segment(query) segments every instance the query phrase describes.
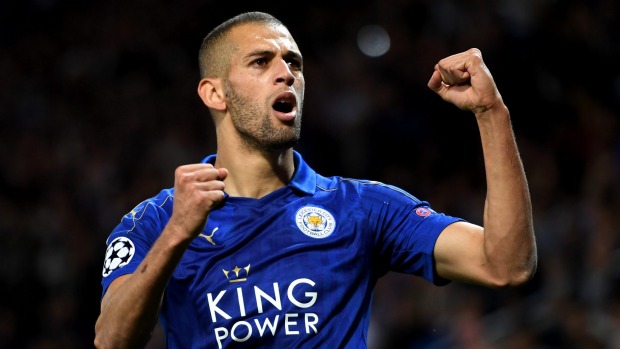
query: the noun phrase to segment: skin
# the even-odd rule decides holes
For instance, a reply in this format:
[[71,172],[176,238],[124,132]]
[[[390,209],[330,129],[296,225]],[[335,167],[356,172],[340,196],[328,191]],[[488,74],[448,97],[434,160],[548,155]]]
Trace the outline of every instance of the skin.
[[[228,38],[235,44],[227,77],[201,79],[198,86],[198,94],[211,113],[216,128],[218,153],[215,166],[208,164],[191,164],[178,167],[175,173],[174,208],[169,222],[136,272],[117,278],[109,287],[101,303],[101,313],[96,324],[95,347],[100,348],[135,348],[145,345],[156,323],[166,285],[188,245],[203,229],[210,211],[224,200],[224,188],[230,196],[260,198],[286,185],[294,173],[293,148],[299,138],[302,105],[305,86],[301,53],[286,27],[251,23],[235,27]],[[436,244],[435,255],[438,274],[446,278],[493,287],[519,285],[531,278],[536,266],[536,249],[532,221],[529,191],[510,121],[510,116],[478,49],[470,50],[439,60],[427,85],[443,99],[474,114],[479,127],[486,169],[487,191],[484,213],[484,227],[462,222],[452,224],[443,231]],[[295,101],[293,111],[282,114],[271,107],[282,96]]]
[[478,49],[473,49],[442,59],[436,64],[428,86],[444,100],[460,108],[474,113],[479,129],[484,157],[487,188],[482,227],[468,223],[459,222],[448,226],[439,237],[434,252],[439,275],[453,280],[473,283],[491,287],[515,286],[522,284],[531,278],[536,269],[537,255],[533,226],[531,201],[527,182],[511,125],[509,112]]

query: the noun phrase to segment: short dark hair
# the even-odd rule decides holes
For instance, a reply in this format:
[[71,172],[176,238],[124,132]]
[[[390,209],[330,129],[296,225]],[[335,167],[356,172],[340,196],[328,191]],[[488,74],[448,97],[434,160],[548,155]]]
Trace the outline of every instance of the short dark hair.
[[237,26],[249,23],[260,23],[284,26],[282,22],[273,16],[264,12],[254,11],[242,13],[225,21],[216,27],[204,37],[199,52],[199,66],[201,78],[210,77],[224,77],[228,71],[230,63],[230,56],[235,47],[232,47],[224,40],[231,30]]

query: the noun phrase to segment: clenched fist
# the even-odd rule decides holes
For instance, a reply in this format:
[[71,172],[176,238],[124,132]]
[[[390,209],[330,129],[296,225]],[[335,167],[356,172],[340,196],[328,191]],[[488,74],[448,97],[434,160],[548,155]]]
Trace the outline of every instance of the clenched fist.
[[224,180],[228,175],[227,169],[223,168],[216,169],[212,164],[205,164],[202,163],[179,166],[175,172],[174,195],[173,211],[168,226],[174,228],[175,233],[179,234],[182,239],[192,239],[198,235],[204,228],[209,214],[211,210],[219,205],[225,198],[224,188],[225,188]]
[[503,105],[503,101],[490,72],[484,62],[480,50],[475,47],[464,52],[459,53],[440,60],[434,67],[434,71],[428,83],[428,87],[441,96],[444,100],[453,104],[463,110],[471,111],[477,114],[484,112],[497,106]]

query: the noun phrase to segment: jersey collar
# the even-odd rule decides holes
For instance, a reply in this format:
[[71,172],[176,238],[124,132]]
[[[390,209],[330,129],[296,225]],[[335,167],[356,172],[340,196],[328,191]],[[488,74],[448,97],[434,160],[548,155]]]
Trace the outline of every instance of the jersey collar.
[[[295,171],[291,180],[287,185],[300,191],[310,195],[314,194],[316,190],[317,176],[316,172],[304,161],[300,153],[293,151],[294,159]],[[201,163],[208,163],[215,164],[216,154],[211,154],[203,159]]]

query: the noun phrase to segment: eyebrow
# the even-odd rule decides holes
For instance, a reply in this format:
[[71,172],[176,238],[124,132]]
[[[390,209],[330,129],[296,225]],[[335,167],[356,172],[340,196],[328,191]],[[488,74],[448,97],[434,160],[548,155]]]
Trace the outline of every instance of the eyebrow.
[[[271,57],[275,56],[274,51],[272,50],[256,50],[248,53],[244,58],[245,59],[250,59],[256,57],[264,57],[266,56]],[[288,50],[283,56],[283,57],[288,58],[292,58],[296,59],[300,61],[304,61],[302,56],[299,52]]]
[[288,50],[284,56],[285,57],[290,58],[294,58],[300,61],[303,61],[303,57],[302,57],[301,53],[297,52],[298,51],[294,51]]

